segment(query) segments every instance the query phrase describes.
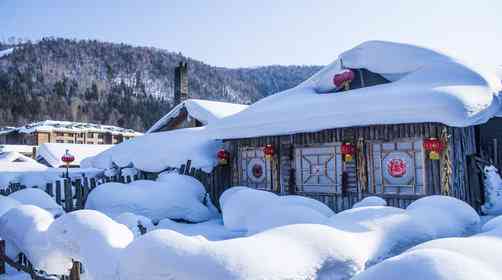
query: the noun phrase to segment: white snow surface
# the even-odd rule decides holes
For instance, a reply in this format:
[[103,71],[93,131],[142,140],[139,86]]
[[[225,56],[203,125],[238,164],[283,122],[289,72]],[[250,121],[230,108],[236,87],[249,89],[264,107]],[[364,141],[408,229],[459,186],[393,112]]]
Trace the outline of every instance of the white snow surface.
[[27,154],[33,154],[33,148],[37,147],[36,146],[26,145],[17,145],[1,144],[0,147],[0,152],[15,152]]
[[184,107],[187,110],[189,117],[197,120],[206,125],[220,119],[237,113],[247,108],[249,106],[247,105],[206,100],[194,99],[188,99],[179,104],[154,124],[146,133],[151,133],[156,132],[172,119],[178,116],[180,112]]
[[17,162],[22,163],[29,163],[35,165],[41,165],[33,159],[22,154],[18,152],[13,151],[5,152],[1,152],[0,150],[0,162],[7,163]]
[[11,259],[15,259],[20,252],[24,253],[37,269],[41,269],[50,273],[61,274],[65,274],[71,266],[71,259],[65,257],[52,247],[48,240],[49,236],[47,230],[54,220],[51,214],[43,209],[33,205],[20,205],[11,209],[0,217],[0,237],[6,241],[6,253]]
[[205,128],[201,128],[190,128],[149,134],[134,138],[130,140],[114,146],[108,150],[93,157],[89,161],[89,165],[96,168],[106,169],[114,167],[114,164],[120,167],[130,167],[131,165],[137,169],[149,172],[160,172],[168,168],[178,168],[189,160],[192,160],[192,167],[196,168],[200,168],[209,173],[217,163],[216,154],[221,147],[221,142],[210,138]]
[[223,221],[220,219],[212,219],[208,221],[199,223],[179,223],[169,219],[163,219],[159,223],[154,229],[168,229],[177,232],[186,236],[191,236],[198,237],[213,241],[225,240],[244,236],[238,232],[233,232],[228,229],[223,225]]
[[[499,93],[502,89],[501,83],[494,73],[487,72],[444,53],[418,46],[384,41],[367,41],[343,53],[331,64],[297,87],[267,97],[253,104],[239,113],[222,119],[207,126],[214,138],[221,139],[244,138],[271,135],[281,135],[316,131],[333,128],[370,125],[427,122],[436,122],[456,127],[463,127],[483,123],[498,113],[501,108]],[[343,68],[364,68],[382,75],[393,82],[380,85],[326,94],[319,94],[332,80],[334,75]]]
[[369,196],[371,197],[367,197],[358,202],[354,204],[352,208],[366,207],[371,206],[387,206],[387,202],[383,199],[379,197],[373,196]]
[[115,221],[128,227],[134,235],[136,237],[137,237],[141,236],[141,232],[139,228],[140,225],[144,227],[147,232],[153,230],[154,227],[152,221],[148,218],[144,216],[138,215],[128,212],[121,214],[114,218]]
[[483,184],[484,184],[485,202],[481,207],[483,213],[490,215],[502,215],[502,179],[499,174],[497,168],[491,165],[492,166],[485,166],[483,172],[484,177]]
[[[6,196],[0,195],[0,217],[4,214],[10,209],[20,205],[22,204],[13,198]],[[1,238],[1,234],[0,236]]]
[[172,173],[161,177],[161,181],[136,180],[128,184],[116,183],[107,183],[100,185],[92,191],[89,195],[85,205],[86,209],[92,209],[100,211],[113,218],[123,213],[128,212],[147,217],[155,223],[166,218],[183,220],[191,222],[201,222],[209,220],[214,214],[203,203],[205,195],[205,189],[203,185],[192,177]]
[[406,275],[406,279],[414,280],[425,279],[446,280],[499,279],[502,274],[502,269],[500,265],[502,261],[502,227],[495,225],[491,230],[465,238],[450,238],[438,239],[423,243],[409,250],[405,253],[399,256],[391,258],[370,268],[354,278],[358,280],[373,279],[402,279],[403,275]]
[[39,189],[33,188],[24,188],[26,189],[19,190],[8,195],[8,197],[14,199],[22,204],[33,205],[37,206],[45,210],[53,215],[53,217],[57,217],[62,215],[65,213],[62,207],[56,203],[54,199],[45,192]]
[[14,48],[7,48],[9,49],[0,50],[0,58],[1,58],[5,56],[10,55],[14,50]]
[[52,167],[60,167],[66,165],[61,159],[68,149],[69,153],[75,157],[75,161],[70,164],[72,165],[80,165],[80,163],[83,159],[94,156],[102,152],[107,150],[113,146],[109,145],[95,144],[94,145],[88,144],[78,144],[56,143],[45,143],[40,145],[36,156],[37,160],[44,159]]
[[126,226],[116,222],[102,213],[91,210],[79,210],[67,214],[55,220],[48,228],[49,241],[54,250],[60,252],[65,256],[83,263],[86,273],[86,279],[91,280],[115,280],[118,260],[124,248],[128,246],[133,240],[133,234]]

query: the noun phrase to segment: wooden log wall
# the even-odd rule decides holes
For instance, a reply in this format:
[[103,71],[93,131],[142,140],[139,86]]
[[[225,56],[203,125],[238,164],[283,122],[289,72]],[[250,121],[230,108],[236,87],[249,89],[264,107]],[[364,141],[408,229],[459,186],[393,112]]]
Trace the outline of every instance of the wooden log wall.
[[[409,138],[440,138],[442,132],[445,128],[450,136],[449,143],[451,147],[450,158],[452,162],[453,173],[450,179],[451,185],[451,195],[463,200],[475,207],[479,204],[473,196],[479,196],[480,186],[473,187],[478,191],[469,190],[469,171],[467,167],[467,156],[476,154],[476,147],[474,127],[462,128],[454,128],[436,123],[416,123],[414,124],[379,125],[359,127],[329,129],[318,132],[300,133],[292,135],[274,136],[269,136],[241,139],[225,140],[227,148],[233,156],[231,166],[231,185],[239,185],[238,150],[242,147],[262,147],[268,144],[274,145],[277,153],[277,162],[280,178],[280,194],[295,194],[294,176],[295,172],[294,153],[293,153],[295,145],[311,145],[336,142],[350,141],[355,144],[359,138],[369,141],[375,140],[385,142]],[[334,210],[338,211],[349,208],[360,199],[371,194],[359,194],[353,190],[345,194],[298,193],[299,194],[315,198],[325,203]],[[441,170],[440,161],[425,160],[425,177],[427,188],[427,195],[441,194]],[[420,196],[415,195],[409,196],[397,195],[377,194],[388,201],[389,205],[401,207],[405,207]],[[350,173],[357,172],[355,165]]]

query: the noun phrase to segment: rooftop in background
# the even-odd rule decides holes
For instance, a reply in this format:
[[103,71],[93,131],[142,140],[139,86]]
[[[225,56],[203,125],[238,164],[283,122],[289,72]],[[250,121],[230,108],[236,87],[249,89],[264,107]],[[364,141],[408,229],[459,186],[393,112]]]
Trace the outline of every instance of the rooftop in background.
[[199,125],[193,125],[194,126],[200,126],[205,125],[240,112],[248,107],[248,105],[214,101],[195,99],[189,99],[184,101],[176,106],[150,128],[146,133],[156,132],[175,129],[175,128],[188,127],[193,126],[186,124],[186,121],[197,120]]
[[74,162],[71,163],[72,166],[80,166],[80,163],[83,159],[94,156],[112,147],[112,145],[102,145],[76,144],[54,143],[46,143],[41,145],[37,151],[36,160],[41,163],[45,164],[50,167],[60,167],[66,165],[61,159],[67,149],[75,158]]
[[135,136],[141,135],[142,134],[133,130],[109,125],[104,125],[89,123],[75,122],[65,121],[61,121],[45,120],[47,121],[36,122],[28,124],[24,126],[18,127],[11,127],[0,129],[0,134],[9,133],[15,131],[21,133],[46,132],[99,132],[117,134],[121,134]]

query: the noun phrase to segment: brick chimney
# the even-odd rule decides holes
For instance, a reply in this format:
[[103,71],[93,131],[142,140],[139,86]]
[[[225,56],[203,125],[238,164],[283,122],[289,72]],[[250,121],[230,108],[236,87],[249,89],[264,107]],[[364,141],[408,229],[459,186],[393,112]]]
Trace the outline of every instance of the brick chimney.
[[174,93],[174,106],[178,105],[179,104],[189,98],[188,85],[188,66],[187,62],[180,62],[178,66],[175,68]]

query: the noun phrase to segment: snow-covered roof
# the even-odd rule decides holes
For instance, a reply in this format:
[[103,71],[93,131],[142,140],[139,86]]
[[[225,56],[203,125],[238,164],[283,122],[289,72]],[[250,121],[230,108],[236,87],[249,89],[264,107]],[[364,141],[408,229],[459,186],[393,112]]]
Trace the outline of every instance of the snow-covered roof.
[[123,167],[132,165],[141,170],[151,172],[159,172],[168,168],[175,168],[180,166],[190,160],[192,161],[191,166],[195,168],[200,168],[209,173],[217,163],[216,158],[216,154],[222,143],[211,138],[204,127],[198,128],[192,128],[180,129],[143,135],[121,143],[86,161],[86,166],[104,169],[111,168],[114,164],[118,166]]
[[[313,132],[333,128],[385,124],[436,122],[457,127],[464,127],[483,123],[499,113],[501,106],[500,93],[502,86],[496,75],[467,64],[442,52],[407,44],[379,41],[369,41],[343,53],[331,64],[327,66],[309,79],[296,87],[265,98],[251,105],[247,109],[208,125],[207,128],[216,139],[230,139],[274,135],[281,135],[305,132]],[[346,68],[355,69],[366,69],[382,76],[392,82],[374,86],[324,94],[327,87],[333,87],[333,76]]]
[[11,152],[0,152],[0,162],[6,163],[19,162],[27,162],[29,163],[40,164],[37,162],[33,159],[25,156],[17,152]]
[[59,167],[65,165],[61,158],[65,153],[67,149],[76,159],[70,165],[80,165],[80,163],[83,159],[94,156],[112,147],[112,145],[105,145],[77,144],[54,143],[44,143],[38,148],[36,158],[39,162],[43,160],[46,162],[52,167]]
[[0,145],[0,153],[3,152],[15,152],[28,154],[32,154],[33,152],[33,148],[37,146],[25,145],[2,145],[4,144]]
[[205,125],[206,125],[220,119],[240,112],[249,106],[247,105],[214,101],[195,99],[188,99],[179,104],[175,107],[152,126],[146,133],[156,132],[165,125],[172,119],[178,116],[182,109],[185,108],[188,113],[190,118],[196,119]]
[[14,51],[14,48],[7,48],[9,49],[0,50],[0,58],[1,58],[10,54]]
[[50,132],[54,131],[61,132],[71,132],[75,133],[86,132],[99,132],[117,134],[122,134],[128,136],[137,136],[142,134],[133,130],[109,125],[104,125],[88,123],[61,121],[46,120],[46,121],[31,123],[21,127],[5,129],[0,132],[0,134],[10,133],[15,131],[21,133],[46,132]]

